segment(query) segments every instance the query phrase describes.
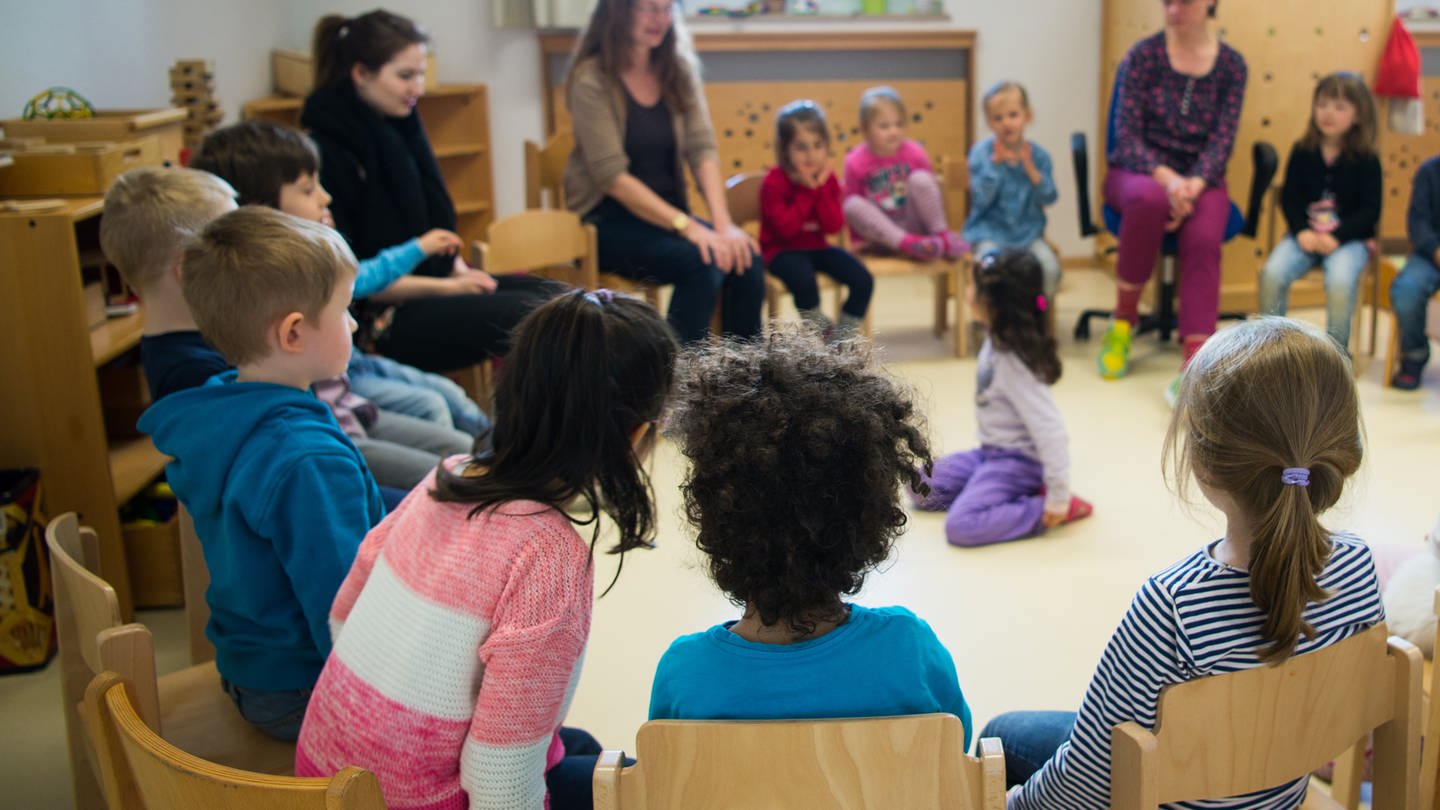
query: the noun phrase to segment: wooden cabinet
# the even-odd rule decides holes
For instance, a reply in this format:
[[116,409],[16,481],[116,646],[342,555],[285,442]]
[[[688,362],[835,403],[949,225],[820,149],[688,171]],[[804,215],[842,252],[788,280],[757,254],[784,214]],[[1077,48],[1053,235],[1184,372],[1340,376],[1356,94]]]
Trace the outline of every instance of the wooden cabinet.
[[138,345],[143,318],[140,313],[105,321],[91,330],[82,283],[82,265],[99,264],[100,197],[66,199],[60,208],[46,213],[0,213],[0,374],[0,466],[40,468],[46,509],[50,516],[74,509],[100,538],[102,575],[114,586],[125,617],[132,614],[131,587],[117,509],[162,472],[166,460],[146,437],[112,439],[106,434],[96,370]]
[[[458,234],[468,243],[481,240],[494,216],[494,198],[489,135],[487,89],[485,85],[444,84],[427,90],[417,107],[456,209]],[[292,97],[268,97],[249,102],[244,107],[244,117],[270,119],[298,127],[303,99]]]

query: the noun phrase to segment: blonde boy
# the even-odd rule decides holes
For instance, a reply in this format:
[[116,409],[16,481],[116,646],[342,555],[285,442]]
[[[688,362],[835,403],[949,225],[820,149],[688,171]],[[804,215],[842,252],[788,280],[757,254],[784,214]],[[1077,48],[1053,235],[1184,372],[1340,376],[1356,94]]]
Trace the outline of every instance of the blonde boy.
[[216,375],[201,386],[167,395],[145,412],[138,424],[173,461],[166,468],[171,486],[193,516],[212,577],[207,597],[213,614],[206,632],[214,643],[222,683],[246,719],[273,737],[295,739],[313,686],[331,646],[328,610],[365,534],[384,515],[379,493],[363,459],[328,409],[308,391],[314,381],[339,375],[348,361],[354,323],[348,312],[357,263],[343,239],[332,229],[267,208],[246,207],[216,218],[184,252],[180,276],[183,297],[204,337],[235,369]]

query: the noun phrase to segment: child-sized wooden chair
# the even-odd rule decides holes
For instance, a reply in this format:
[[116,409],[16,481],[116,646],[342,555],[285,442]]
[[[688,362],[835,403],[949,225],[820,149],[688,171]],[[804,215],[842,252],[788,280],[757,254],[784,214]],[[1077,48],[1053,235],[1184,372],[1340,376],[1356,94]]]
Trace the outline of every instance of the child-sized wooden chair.
[[1001,810],[1005,807],[1004,758],[999,739],[980,739],[978,759],[964,754],[964,729],[959,719],[946,713],[895,717],[821,720],[731,721],[649,721],[637,732],[637,764],[623,767],[624,752],[608,750],[601,755],[594,772],[593,789],[595,810],[638,810],[682,807],[691,810],[834,807],[857,808],[935,808]]
[[[1400,358],[1400,339],[1397,322],[1390,297],[1390,286],[1401,268],[1405,257],[1387,257],[1380,259],[1377,284],[1378,294],[1376,313],[1384,312],[1389,324],[1387,347],[1384,357],[1383,376],[1384,384],[1388,386],[1393,376],[1397,372]],[[1440,330],[1436,329],[1434,317],[1427,317],[1426,334],[1433,339],[1440,338]],[[1429,300],[1431,306],[1440,301],[1440,291]]]
[[[1203,678],[1168,687],[1161,693],[1154,732],[1129,721],[1112,729],[1111,806],[1117,810],[1154,809],[1165,803],[1224,798],[1274,787],[1307,775],[1373,731],[1375,786],[1372,810],[1414,810],[1419,797],[1421,656],[1417,648],[1397,637],[1388,638],[1382,624],[1341,642],[1278,664]],[[1340,808],[1345,804],[1311,790],[1305,808]]]
[[261,774],[216,764],[180,749],[163,739],[141,718],[126,680],[107,670],[97,675],[88,686],[84,698],[84,719],[95,748],[110,810],[177,810],[195,808],[210,810],[247,810],[264,807],[279,810],[383,810],[385,803],[374,774],[356,767],[347,768],[330,778],[302,778]]
[[122,625],[117,598],[112,587],[98,576],[98,539],[92,529],[81,527],[73,511],[52,519],[46,533],[53,571],[62,696],[76,807],[100,807],[101,801],[95,766],[81,723],[79,707],[87,684],[101,670],[116,671],[132,685],[140,714],[149,725],[179,747],[205,757],[247,769],[276,773],[293,771],[294,745],[269,738],[245,721],[222,689],[214,663],[202,664],[157,678],[153,642],[148,629],[138,624]]

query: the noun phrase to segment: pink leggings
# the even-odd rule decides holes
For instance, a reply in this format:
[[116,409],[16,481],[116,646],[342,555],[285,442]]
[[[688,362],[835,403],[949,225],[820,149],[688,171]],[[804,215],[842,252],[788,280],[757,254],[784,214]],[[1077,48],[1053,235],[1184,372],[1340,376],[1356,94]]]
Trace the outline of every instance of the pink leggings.
[[944,233],[949,228],[939,181],[932,173],[920,170],[911,172],[907,179],[907,199],[905,205],[892,215],[888,214],[872,201],[859,195],[848,196],[842,204],[845,218],[854,234],[866,243],[882,246],[891,250],[898,250],[902,240],[909,234],[923,235]]
[[[1181,224],[1178,231],[1178,331],[1181,336],[1208,336],[1215,331],[1219,306],[1221,248],[1230,210],[1228,194],[1223,182],[1218,186],[1207,186],[1196,201],[1192,213]],[[1106,202],[1121,213],[1121,222],[1118,238],[1117,274],[1120,280],[1135,287],[1143,286],[1152,275],[1165,235],[1165,227],[1170,217],[1170,205],[1165,189],[1148,176],[1113,167],[1108,168],[1103,191]]]

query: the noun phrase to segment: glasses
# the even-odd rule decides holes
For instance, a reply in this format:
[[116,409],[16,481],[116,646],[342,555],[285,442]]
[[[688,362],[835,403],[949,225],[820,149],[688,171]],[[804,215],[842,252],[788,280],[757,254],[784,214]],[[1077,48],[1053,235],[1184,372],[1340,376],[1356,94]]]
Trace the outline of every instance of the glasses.
[[635,3],[632,7],[635,14],[655,17],[662,16],[668,17],[673,15],[673,3]]

